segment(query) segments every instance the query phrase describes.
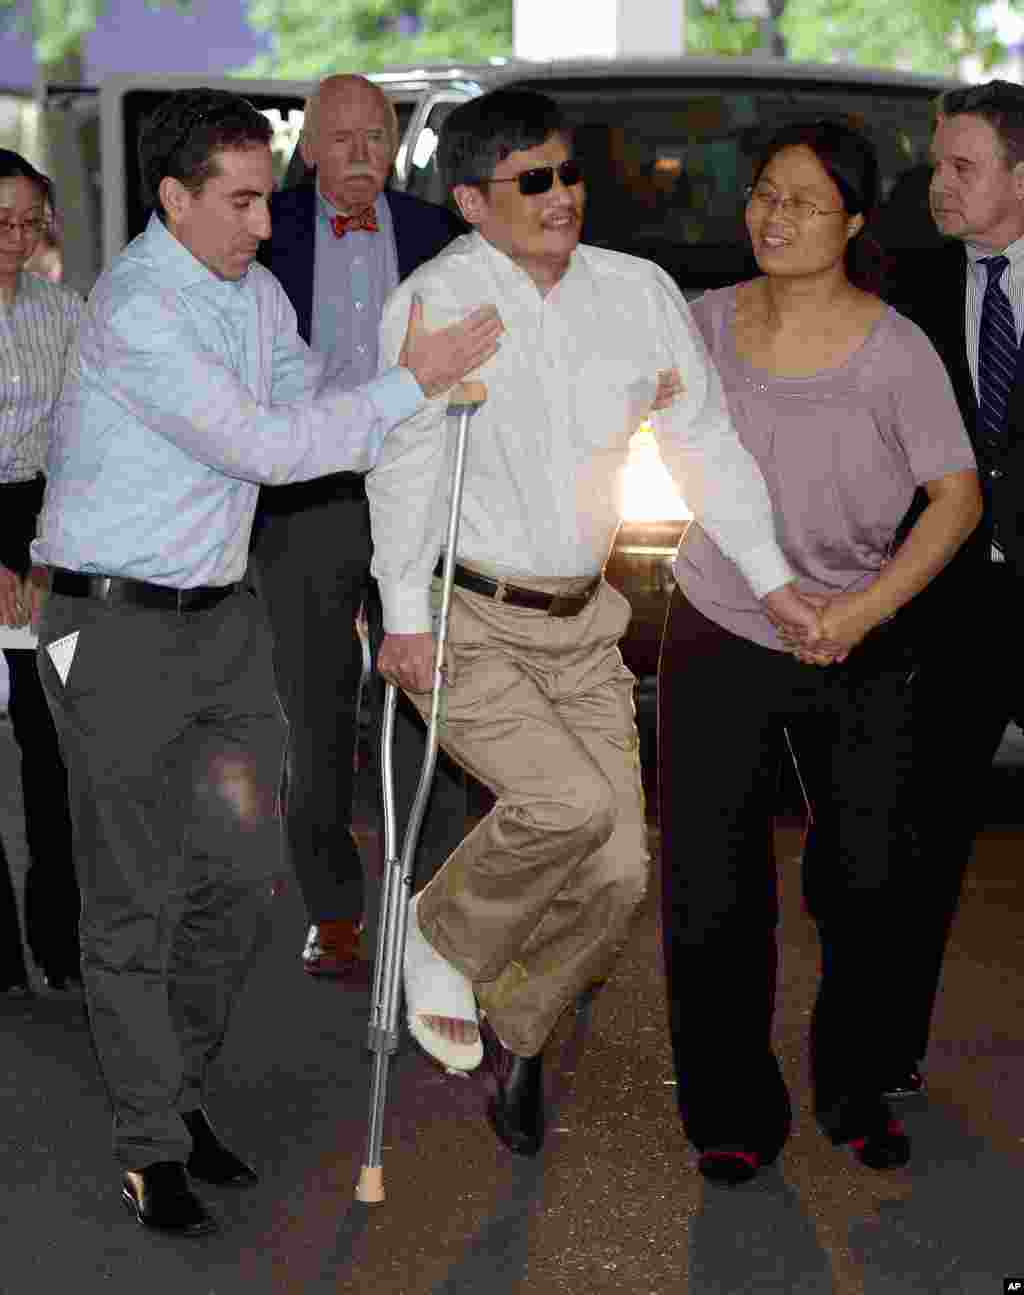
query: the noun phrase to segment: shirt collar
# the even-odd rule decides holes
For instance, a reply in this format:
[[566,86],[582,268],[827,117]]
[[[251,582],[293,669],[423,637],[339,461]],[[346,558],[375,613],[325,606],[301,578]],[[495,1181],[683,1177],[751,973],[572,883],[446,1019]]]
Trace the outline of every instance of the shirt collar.
[[[505,253],[485,239],[477,230],[471,236],[490,259],[495,273],[503,287],[508,290],[529,288],[534,295],[540,297],[539,291],[528,272]],[[563,290],[567,284],[571,285],[579,276],[584,268],[580,250],[582,245],[578,244],[570,259],[569,265],[565,273],[543,300],[549,300],[552,294]]]
[[228,280],[216,275],[193,254],[167,227],[154,212],[150,218],[143,236],[146,250],[159,271],[166,272],[173,277],[177,286],[182,288],[198,284],[214,285],[229,291],[238,291],[248,278],[248,272],[238,280]]
[[[352,213],[342,213],[323,193],[319,184],[319,178],[316,180],[316,191],[318,202],[318,209],[321,219],[328,224],[338,215],[346,216]],[[374,208],[380,226],[386,204],[383,190],[377,197],[374,204]]]
[[[1017,273],[1024,264],[1024,236],[1009,244],[1001,254],[1006,256],[1010,263],[1010,273]],[[985,248],[969,242],[964,244],[970,266],[977,271],[978,261],[991,257],[996,254],[989,248]]]

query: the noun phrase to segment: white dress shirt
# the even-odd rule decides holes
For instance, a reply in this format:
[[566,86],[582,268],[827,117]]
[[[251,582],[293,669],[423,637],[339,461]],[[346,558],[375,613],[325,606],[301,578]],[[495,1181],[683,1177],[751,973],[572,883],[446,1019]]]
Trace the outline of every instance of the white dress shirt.
[[[577,248],[565,275],[546,296],[511,259],[475,233],[460,237],[403,283],[387,302],[382,324],[381,366],[395,363],[404,338],[412,293],[422,297],[427,328],[443,327],[479,305],[496,304],[506,328],[498,353],[477,374],[490,394],[470,427],[458,552],[461,558],[497,569],[511,581],[528,584],[530,577],[594,576],[601,572],[620,517],[622,485],[630,438],[651,407],[658,371],[677,366],[686,389],[671,408],[657,416],[658,443],[663,460],[701,523],[761,596],[794,577],[775,540],[770,501],[761,474],[731,425],[722,389],[680,290],[657,265],[639,258],[584,245]],[[374,544],[373,572],[380,582],[386,631],[411,634],[430,630],[429,586],[446,527],[455,427],[445,422],[446,399],[442,396],[387,434],[377,465],[367,479]]]

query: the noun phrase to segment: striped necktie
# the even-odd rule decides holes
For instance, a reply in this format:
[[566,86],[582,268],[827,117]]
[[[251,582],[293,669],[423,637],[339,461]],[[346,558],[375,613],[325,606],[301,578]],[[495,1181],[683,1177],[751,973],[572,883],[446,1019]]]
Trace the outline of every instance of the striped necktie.
[[999,281],[1010,262],[1006,256],[1001,255],[981,259],[979,263],[985,266],[988,277],[981,310],[978,358],[978,385],[982,442],[994,448],[1005,446],[1007,435],[1007,411],[1009,394],[1015,377],[1018,357],[1018,344],[1014,314],[1008,298]]

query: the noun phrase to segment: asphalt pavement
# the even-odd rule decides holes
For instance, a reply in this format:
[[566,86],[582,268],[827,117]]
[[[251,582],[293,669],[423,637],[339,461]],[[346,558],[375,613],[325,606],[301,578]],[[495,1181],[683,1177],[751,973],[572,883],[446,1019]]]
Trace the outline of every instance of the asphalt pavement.
[[[172,1295],[321,1295],[343,1291],[385,1295],[676,1295],[1000,1295],[1005,1277],[1024,1277],[1024,1084],[1024,885],[1021,868],[1024,815],[1017,770],[994,782],[990,825],[979,842],[948,960],[928,1066],[929,1095],[903,1104],[916,1152],[907,1169],[878,1175],[827,1143],[810,1120],[805,1038],[818,966],[815,934],[800,905],[797,822],[779,824],[783,965],[777,1026],[778,1046],[798,1108],[794,1134],[777,1166],[738,1190],[705,1186],[679,1126],[664,1010],[655,885],[639,913],[616,975],[592,1002],[563,1020],[547,1056],[550,1135],[539,1159],[522,1162],[503,1150],[484,1121],[484,1081],[442,1075],[405,1041],[393,1066],[384,1151],[385,1202],[370,1206],[353,1200],[365,1139],[369,1068],[365,1045],[369,977],[356,986],[311,982],[298,963],[306,921],[294,883],[277,896],[271,934],[260,951],[214,1079],[208,1107],[225,1141],[259,1167],[263,1181],[249,1192],[203,1190],[224,1223],[220,1235],[183,1242],[140,1229],[120,1202],[118,1175],[109,1155],[109,1114],[81,999],[41,991],[33,1000],[0,1002],[3,1059],[0,1069],[0,1291],[5,1295]],[[0,831],[19,882],[24,864],[15,751],[7,723],[0,721]],[[360,824],[368,859],[376,849],[365,810]]]

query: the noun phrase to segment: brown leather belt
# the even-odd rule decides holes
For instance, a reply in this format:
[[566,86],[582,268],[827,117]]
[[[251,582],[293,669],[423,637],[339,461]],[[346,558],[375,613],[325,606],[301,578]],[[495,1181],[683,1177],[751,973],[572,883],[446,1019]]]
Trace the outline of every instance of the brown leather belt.
[[[545,611],[551,617],[573,617],[583,610],[601,585],[602,577],[598,576],[581,592],[571,595],[543,592],[492,579],[456,563],[453,575],[453,583],[471,592],[496,599],[507,605]],[[439,560],[434,572],[439,578],[443,573],[443,560]]]
[[155,610],[190,612],[209,610],[240,589],[237,583],[224,586],[204,586],[182,589],[120,577],[110,577],[54,568],[51,571],[51,591],[57,594],[73,597],[89,597],[113,604],[128,604]]

